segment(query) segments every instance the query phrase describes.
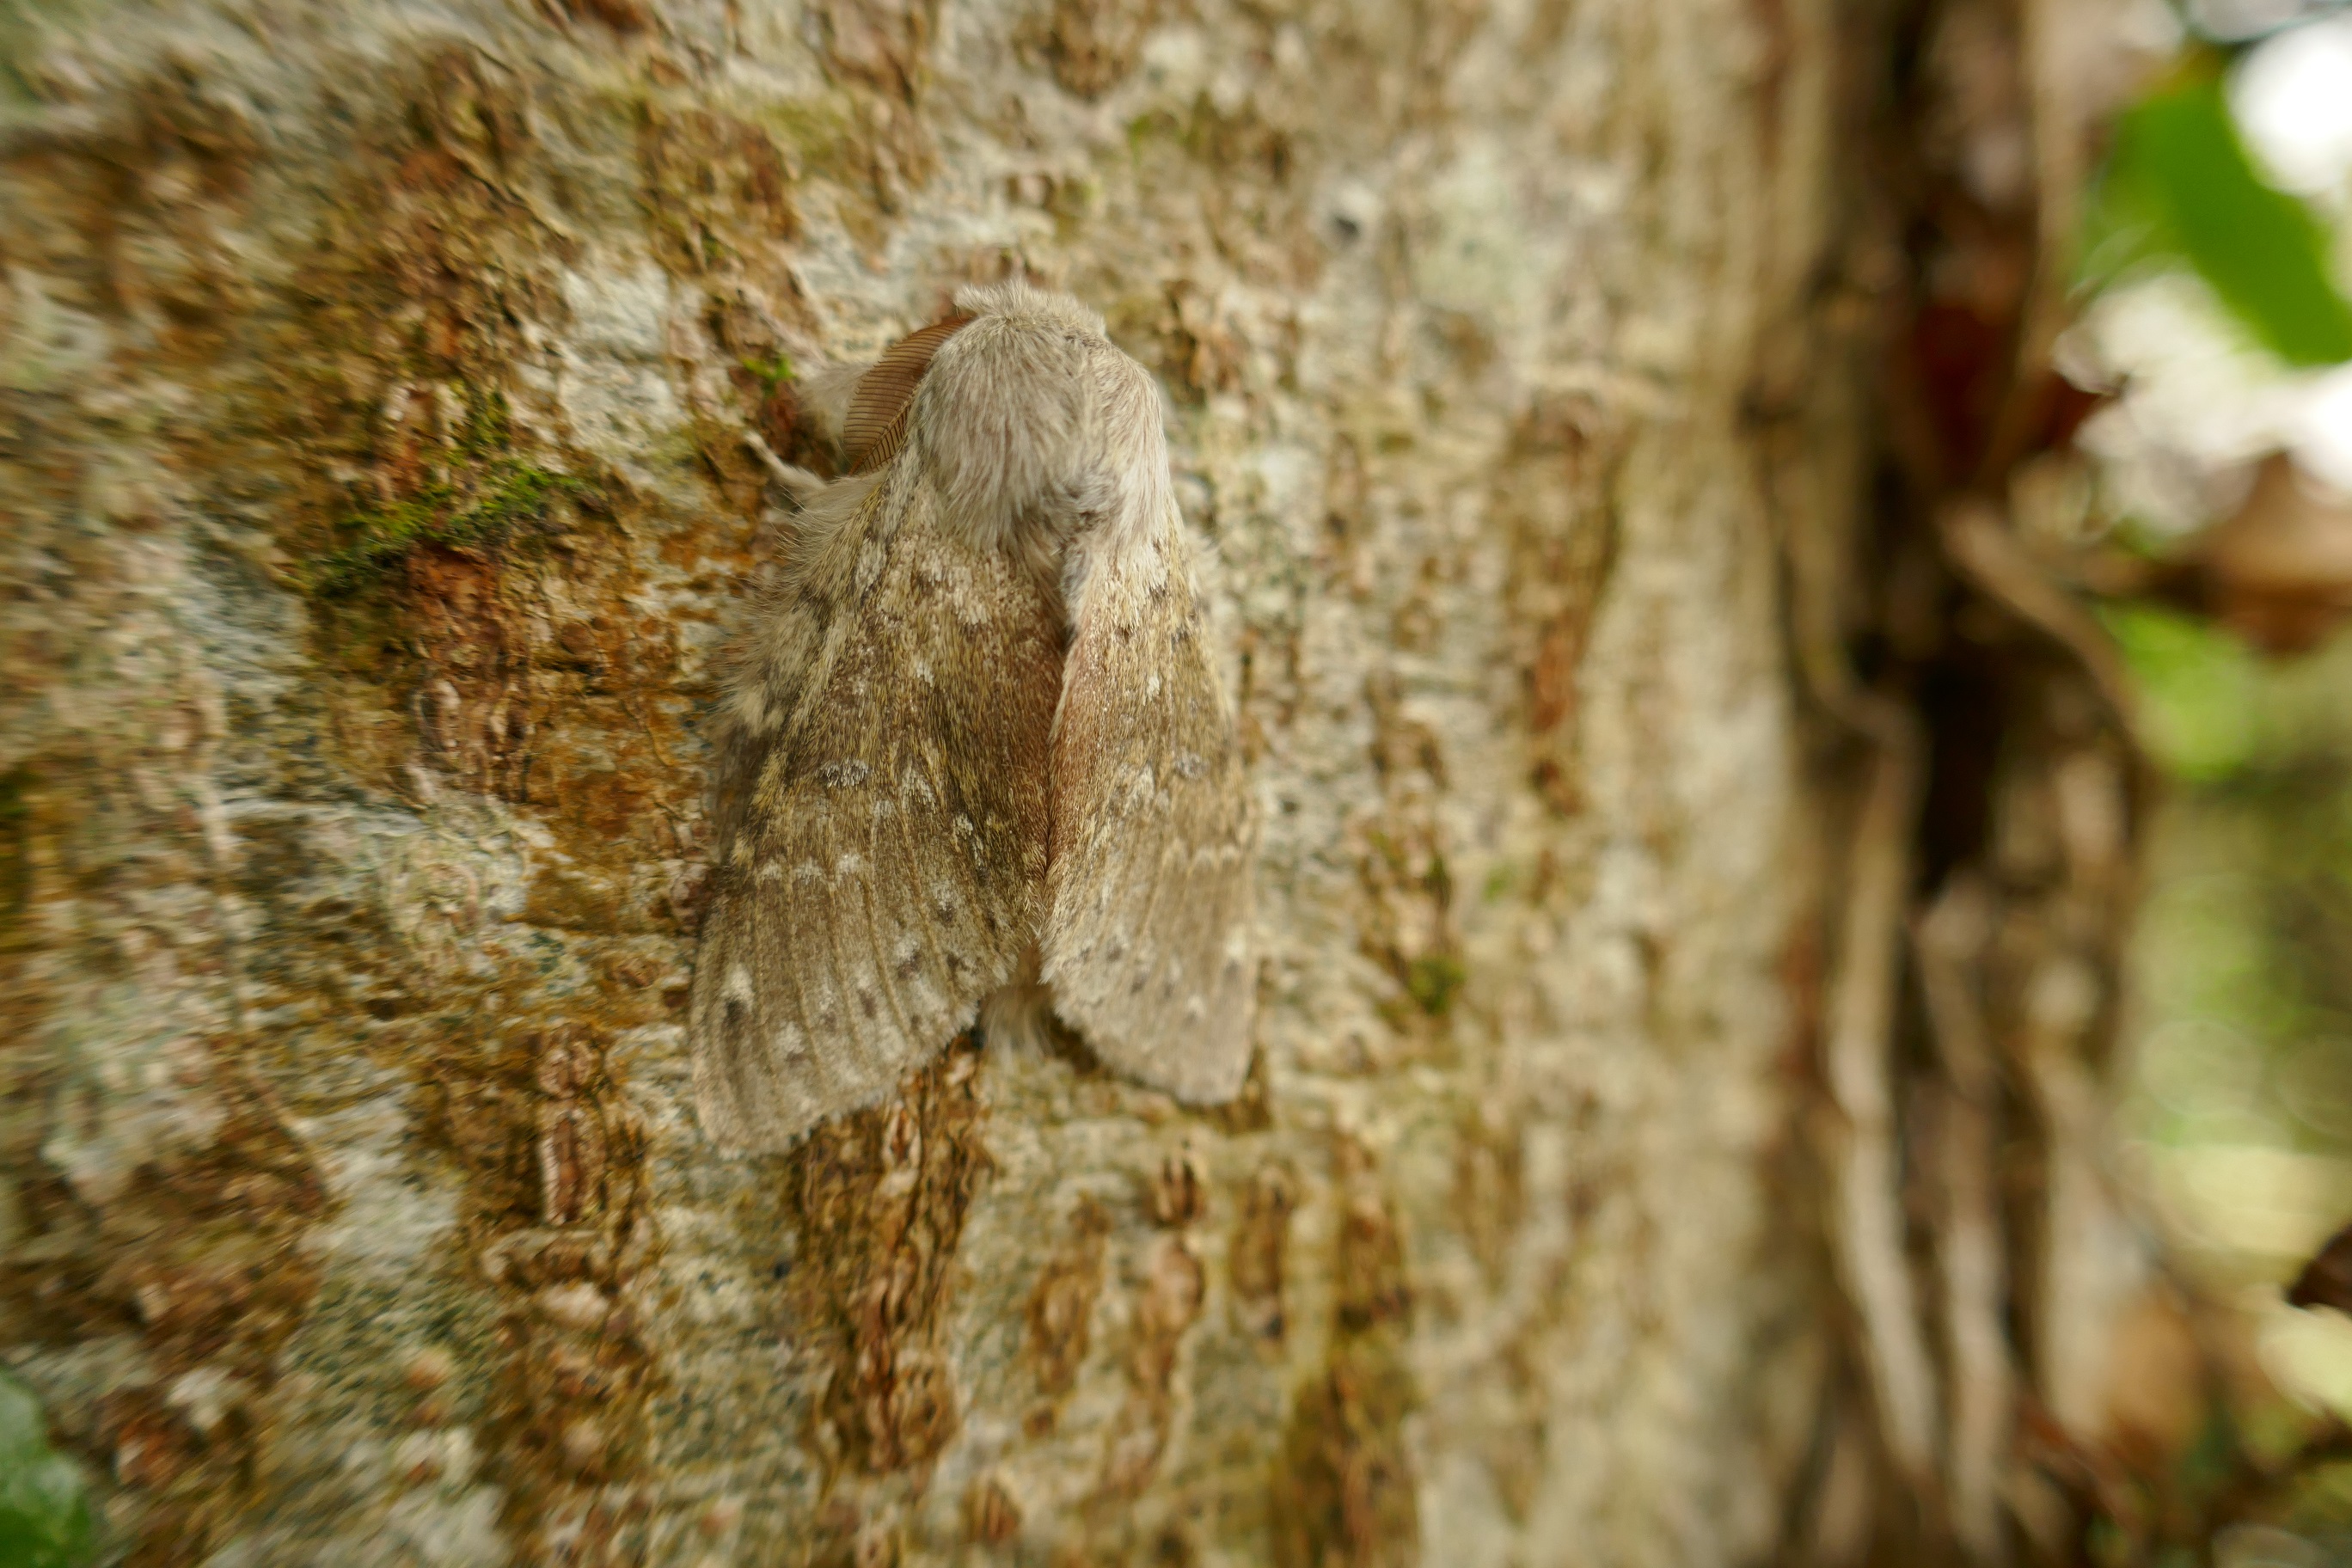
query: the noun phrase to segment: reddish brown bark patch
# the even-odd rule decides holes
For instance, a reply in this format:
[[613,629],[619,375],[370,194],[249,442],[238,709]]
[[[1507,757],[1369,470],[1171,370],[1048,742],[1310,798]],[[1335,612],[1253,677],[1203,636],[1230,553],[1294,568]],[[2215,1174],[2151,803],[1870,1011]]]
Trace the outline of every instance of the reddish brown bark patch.
[[[306,1239],[331,1207],[316,1154],[291,1128],[254,1064],[264,1042],[235,1027],[182,1039],[163,1058],[169,1081],[148,1087],[174,1114],[137,1142],[109,1135],[91,1083],[56,1038],[73,1005],[58,992],[69,970],[132,979],[137,956],[160,945],[153,909],[217,887],[188,854],[178,801],[127,774],[152,758],[108,757],[100,750],[77,764],[56,759],[18,770],[0,787],[0,1089],[13,1103],[50,1110],[13,1118],[0,1156],[15,1184],[20,1229],[0,1270],[0,1309],[20,1341],[65,1347],[130,1332],[144,1351],[145,1371],[60,1419],[62,1439],[120,1485],[107,1509],[137,1568],[171,1568],[200,1562],[257,1500],[264,1439],[276,1405],[279,1352],[308,1313],[320,1286],[317,1255]],[[196,921],[167,930],[177,962],[226,970],[234,959]],[[53,1138],[81,1153],[60,1161]]]
[[[1455,890],[1449,865],[1446,827],[1438,807],[1448,787],[1444,759],[1434,730],[1410,712],[1400,680],[1385,671],[1367,679],[1366,699],[1374,721],[1373,758],[1381,786],[1381,802],[1349,823],[1349,837],[1357,854],[1360,889],[1360,949],[1391,975],[1396,989],[1381,1002],[1381,1013],[1392,1027],[1402,1056],[1425,1058],[1442,1053],[1449,1013],[1467,979],[1454,910]],[[1389,1064],[1367,1058],[1357,1065],[1367,1071]]]
[[1341,1141],[1337,1162],[1342,1207],[1335,1274],[1338,1286],[1332,1347],[1324,1370],[1298,1394],[1270,1488],[1271,1531],[1278,1568],[1409,1568],[1420,1560],[1415,1479],[1402,1436],[1402,1424],[1419,1399],[1402,1352],[1412,1302],[1393,1212],[1367,1150],[1352,1140]]
[[1099,1202],[1085,1197],[1072,1218],[1069,1234],[1043,1268],[1027,1301],[1024,1354],[1033,1366],[1043,1400],[1024,1417],[1024,1426],[1034,1436],[1051,1431],[1057,1417],[1059,1400],[1070,1391],[1089,1345],[1091,1314],[1103,1285],[1105,1242],[1110,1220]]
[[966,1035],[932,1064],[908,1076],[895,1101],[823,1124],[793,1157],[786,1172],[785,1208],[796,1223],[799,1263],[789,1277],[789,1300],[813,1352],[832,1368],[815,1417],[818,1444],[835,1463],[874,1474],[924,1465],[938,1455],[959,1428],[960,1417],[944,1339],[961,1235],[974,1195],[992,1165],[981,1136],[987,1111],[976,1081],[980,1043]]
[[1519,1127],[1506,1116],[1486,1109],[1465,1118],[1459,1130],[1454,1160],[1454,1213],[1461,1217],[1465,1237],[1491,1286],[1500,1285],[1524,1212],[1523,1156]]
[[1540,398],[1519,421],[1496,473],[1492,503],[1508,532],[1513,561],[1505,603],[1511,642],[1522,675],[1531,784],[1547,803],[1562,815],[1580,810],[1583,797],[1578,732],[1578,679],[1594,618],[1614,562],[1618,528],[1613,492],[1625,436],[1595,404],[1581,397]]
[[760,263],[775,247],[794,241],[800,235],[800,218],[793,197],[793,176],[782,153],[764,129],[731,116],[699,110],[672,110],[648,107],[639,125],[638,150],[642,186],[657,254],[666,268],[685,278],[735,271]]
[[1147,1257],[1135,1300],[1132,1335],[1126,1358],[1132,1390],[1113,1431],[1097,1500],[1126,1499],[1139,1495],[1151,1481],[1171,1434],[1175,1418],[1175,1372],[1183,1337],[1199,1317],[1206,1286],[1202,1265],[1180,1236],[1160,1237]]
[[489,1425],[509,1486],[509,1520],[547,1552],[574,1551],[566,1561],[602,1561],[574,1550],[581,1540],[624,1531],[625,1523],[595,1490],[631,1473],[640,1455],[651,1362],[626,1294],[651,1258],[654,1239],[646,1205],[644,1133],[608,1068],[605,1034],[580,1022],[559,1019],[443,1043],[424,1085],[426,1131],[465,1173],[458,1218],[471,1264],[497,1293],[501,1306]]
[[1284,1280],[1291,1215],[1297,1205],[1296,1180],[1286,1166],[1270,1161],[1255,1173],[1243,1194],[1241,1217],[1232,1235],[1227,1267],[1235,1318],[1242,1330],[1263,1347],[1273,1348],[1282,1343],[1286,1331],[1284,1300]]
[[967,1533],[971,1542],[985,1545],[1000,1545],[1014,1538],[1022,1529],[1023,1516],[1017,1502],[999,1477],[988,1476],[974,1481],[964,1497],[964,1512]]
[[1121,82],[1135,70],[1150,31],[1158,18],[1158,0],[1053,0],[1050,8],[1032,20],[1033,42],[1062,88],[1083,98],[1095,99]]

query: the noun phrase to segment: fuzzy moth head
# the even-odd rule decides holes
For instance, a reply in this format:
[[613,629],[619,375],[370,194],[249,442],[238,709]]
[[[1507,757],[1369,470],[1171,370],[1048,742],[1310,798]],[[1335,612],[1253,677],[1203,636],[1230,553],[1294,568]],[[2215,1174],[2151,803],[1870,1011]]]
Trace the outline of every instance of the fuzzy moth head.
[[1070,512],[1074,483],[1084,464],[1096,407],[1091,367],[1110,349],[1099,318],[1070,300],[1018,284],[961,291],[957,307],[973,313],[970,322],[940,344],[917,393],[909,447],[949,515],[975,540],[1010,544],[1024,522]]

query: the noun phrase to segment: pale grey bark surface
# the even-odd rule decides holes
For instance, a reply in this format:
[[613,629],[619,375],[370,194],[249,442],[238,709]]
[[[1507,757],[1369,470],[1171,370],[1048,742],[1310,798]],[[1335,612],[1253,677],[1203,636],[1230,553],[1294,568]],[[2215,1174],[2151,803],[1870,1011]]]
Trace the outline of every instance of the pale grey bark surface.
[[[1854,504],[1853,445],[1769,436],[1748,405],[1757,379],[1831,414],[1865,402],[1854,366],[1807,336],[1837,210],[1836,39],[1812,0],[1465,4],[593,0],[528,5],[234,1],[43,10],[7,23],[0,358],[7,416],[0,895],[5,1351],[100,1479],[109,1557],[231,1565],[557,1563],[1724,1563],[1774,1552],[1833,1364],[1830,1275],[1790,1179],[1824,877],[1802,768],[1777,527]],[[1261,1061],[1242,1105],[1198,1115],[1066,1058],[968,1050],[787,1157],[726,1157],[694,1125],[681,1022],[705,818],[698,707],[755,565],[765,496],[745,430],[790,445],[777,372],[863,353],[929,319],[955,284],[1018,268],[1081,294],[1167,387],[1171,437],[1265,811]]]

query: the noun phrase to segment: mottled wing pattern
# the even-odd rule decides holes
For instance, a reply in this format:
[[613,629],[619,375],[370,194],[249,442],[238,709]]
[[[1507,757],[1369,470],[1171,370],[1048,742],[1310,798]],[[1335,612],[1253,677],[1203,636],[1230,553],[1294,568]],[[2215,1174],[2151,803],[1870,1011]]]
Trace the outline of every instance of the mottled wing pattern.
[[1148,513],[1092,557],[1081,592],[1052,752],[1053,822],[1042,966],[1058,1011],[1110,1068],[1196,1103],[1222,1100],[1237,1092],[1247,1069],[1255,979],[1246,951],[1255,828],[1235,736],[1189,576],[1189,554],[1161,459]]
[[856,563],[795,703],[759,772],[752,805],[717,873],[695,974],[690,1016],[696,1094],[705,1130],[726,1145],[779,1149],[816,1121],[874,1100],[971,1022],[980,999],[1012,977],[1040,917],[1047,830],[1046,758],[1061,658],[1061,617],[1050,594],[1002,553],[965,544],[942,526],[934,494],[898,464],[845,526]]

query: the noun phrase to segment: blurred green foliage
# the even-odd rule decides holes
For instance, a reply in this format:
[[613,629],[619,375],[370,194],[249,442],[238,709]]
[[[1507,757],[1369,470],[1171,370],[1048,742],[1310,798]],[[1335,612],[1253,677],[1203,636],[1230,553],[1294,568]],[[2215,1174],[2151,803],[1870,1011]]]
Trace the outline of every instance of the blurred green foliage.
[[14,1375],[0,1369],[0,1568],[68,1568],[87,1559],[91,1544],[91,1519],[80,1473],[71,1460],[48,1447],[44,1415],[35,1395]]
[[2253,1144],[2352,1158],[2352,639],[2293,662],[2261,661],[2222,629],[2169,612],[2143,607],[2109,612],[2108,626],[2137,676],[2142,695],[2140,736],[2173,784],[2157,814],[2136,955],[2142,1005],[2136,1072],[2140,1127],[2160,1143]]
[[2140,737],[2154,759],[2172,776],[2190,783],[2222,780],[2251,760],[2257,740],[2255,726],[2261,670],[2247,646],[2210,622],[2151,606],[2116,605],[2104,614],[2107,628],[2139,679],[2141,690]]
[[[2134,982],[2126,1125],[2147,1144],[2151,1169],[2167,1168],[2195,1191],[2176,1258],[2206,1289],[2231,1300],[2270,1300],[2303,1258],[2278,1251],[2279,1217],[2311,1201],[2300,1183],[2326,1169],[2352,1170],[2352,637],[2291,661],[2261,659],[2221,627],[2170,611],[2138,607],[2108,612],[2107,626],[2137,677],[2140,739],[2168,780],[2149,826],[2144,896],[2133,944]],[[2284,1471],[2280,1463],[2312,1434],[2313,1411],[2283,1396],[2215,1408],[2160,1495],[2171,1539],[2204,1541],[2211,1525],[2234,1518],[2292,1530],[2290,1557],[2185,1548],[2161,1563],[2352,1563],[2352,1468],[2338,1463]]]
[[[2187,1251],[2177,1256],[2205,1289],[2270,1303],[2307,1246],[2288,1239],[2352,1173],[2352,637],[2295,659],[2266,659],[2213,622],[2142,605],[2104,611],[2108,630],[2137,677],[2139,739],[2170,785],[2158,795],[2146,847],[2144,896],[2134,938],[2127,1116]],[[2292,368],[2352,361],[2352,310],[2336,281],[2336,235],[2311,205],[2266,182],[2238,131],[2226,79],[2234,48],[2195,42],[2170,75],[2121,117],[2086,213],[2084,281],[2104,286],[2152,265],[2187,265],[2255,342]],[[2171,1517],[2158,1538],[2199,1542],[2157,1559],[2163,1563],[2352,1563],[2352,1467],[2278,1468],[2311,1431],[2312,1412],[2282,1395],[2215,1409],[2159,1500]],[[2288,1527],[2292,1558],[2256,1554],[2252,1536],[2225,1546],[2210,1527],[2232,1519]],[[2339,1383],[2304,1363],[2296,1401]]]
[[2118,119],[2109,155],[2088,205],[2084,280],[2102,285],[2153,259],[2186,260],[2258,341],[2289,364],[2313,367],[2352,360],[2352,310],[2333,281],[2331,232],[2302,200],[2263,181],[2240,136],[2225,94],[2221,54],[2201,47],[2192,52],[2167,81]]

